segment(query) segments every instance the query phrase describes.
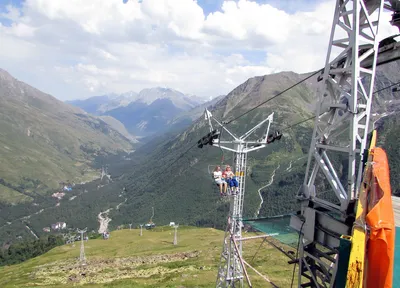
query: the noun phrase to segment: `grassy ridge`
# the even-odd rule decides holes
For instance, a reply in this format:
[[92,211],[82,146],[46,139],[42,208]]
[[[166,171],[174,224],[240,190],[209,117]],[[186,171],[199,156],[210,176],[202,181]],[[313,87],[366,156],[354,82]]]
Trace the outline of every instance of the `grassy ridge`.
[[[197,228],[185,226],[178,229],[178,246],[172,245],[173,237],[173,229],[169,227],[160,227],[152,231],[143,230],[143,236],[139,237],[139,229],[113,231],[109,240],[91,240],[85,243],[85,250],[88,261],[88,266],[82,268],[76,264],[79,256],[80,242],[76,243],[75,248],[71,244],[58,247],[39,257],[27,261],[21,264],[0,268],[0,287],[69,287],[73,285],[95,287],[214,287],[223,237],[223,231],[207,228]],[[287,264],[288,258],[274,248],[266,244],[262,247],[254,261],[250,261],[262,240],[251,240],[244,243],[244,258],[281,288],[290,285],[292,267]],[[273,287],[250,270],[249,274],[254,287]]]

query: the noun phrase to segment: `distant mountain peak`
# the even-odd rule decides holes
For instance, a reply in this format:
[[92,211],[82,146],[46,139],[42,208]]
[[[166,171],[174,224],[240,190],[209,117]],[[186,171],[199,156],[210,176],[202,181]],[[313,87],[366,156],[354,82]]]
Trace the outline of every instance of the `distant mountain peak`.
[[0,79],[3,80],[8,80],[6,79],[10,80],[15,78],[11,76],[7,71],[0,68]]
[[185,94],[175,89],[168,87],[158,87],[144,88],[138,93],[131,91],[120,94],[112,93],[100,96],[91,97],[84,100],[69,101],[70,104],[77,106],[89,113],[97,115],[110,115],[122,122],[128,130],[136,135],[147,135],[168,129],[167,128],[169,122],[183,112],[187,112],[207,102],[207,99],[192,95]]

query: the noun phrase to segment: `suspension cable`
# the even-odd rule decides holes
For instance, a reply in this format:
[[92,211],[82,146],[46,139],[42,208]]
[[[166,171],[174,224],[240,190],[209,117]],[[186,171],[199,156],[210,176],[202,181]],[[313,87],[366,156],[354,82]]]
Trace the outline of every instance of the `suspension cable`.
[[[300,121],[291,125],[285,127],[281,130],[287,130],[299,125],[305,122],[312,120],[316,118],[315,114],[314,116],[308,118]],[[390,88],[392,87],[400,84],[400,81],[398,82],[385,87],[373,92],[373,95]]]
[[[289,90],[302,82],[303,82],[316,74],[322,70],[318,70],[318,71],[305,78],[304,79],[288,88],[262,103],[244,113],[232,120],[227,123],[228,124],[237,119],[250,112],[269,101],[281,95],[285,92]],[[170,164],[169,164],[167,168],[163,170],[161,174],[162,174],[178,161],[184,156],[194,147],[197,145],[197,141],[196,141],[184,152],[175,160]],[[316,118],[315,114],[314,116],[308,118],[295,123],[290,125],[283,128],[283,130],[287,130],[302,124],[306,122]],[[400,84],[400,81],[398,82],[390,85],[373,92],[373,95],[390,88],[392,87]]]
[[278,97],[300,84],[319,73],[324,70],[323,69],[323,68],[315,72],[301,80],[287,88],[275,95],[263,102],[259,104],[247,111],[243,113],[231,120],[226,122],[226,124],[229,124],[234,121],[240,118],[254,110],[261,106]]

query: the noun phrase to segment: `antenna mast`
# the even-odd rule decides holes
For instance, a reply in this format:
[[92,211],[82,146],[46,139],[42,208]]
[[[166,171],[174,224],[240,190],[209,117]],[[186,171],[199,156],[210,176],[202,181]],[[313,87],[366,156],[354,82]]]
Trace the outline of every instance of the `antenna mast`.
[[[223,248],[220,259],[220,262],[216,284],[216,288],[223,287],[243,287],[243,280],[245,276],[249,282],[242,256],[242,228],[243,226],[242,219],[245,189],[245,185],[247,161],[247,153],[263,148],[276,139],[279,140],[282,135],[278,132],[269,135],[269,131],[270,125],[273,120],[273,113],[243,135],[239,137],[231,132],[212,116],[211,112],[205,109],[205,120],[208,120],[210,131],[207,135],[198,141],[198,147],[201,148],[205,145],[215,146],[235,153],[235,175],[239,185],[236,195],[230,196],[230,211],[228,217],[226,230],[224,238]],[[261,127],[268,122],[267,128],[261,139],[251,141],[245,140],[255,131]],[[230,141],[226,141],[219,139],[220,132],[214,129],[212,125],[212,119],[216,124],[234,139]]]

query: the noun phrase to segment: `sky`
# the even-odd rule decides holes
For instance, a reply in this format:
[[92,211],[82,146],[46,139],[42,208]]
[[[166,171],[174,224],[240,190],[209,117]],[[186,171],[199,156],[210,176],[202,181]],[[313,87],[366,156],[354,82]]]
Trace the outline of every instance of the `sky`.
[[[121,93],[153,87],[169,87],[187,94],[192,94],[207,98],[226,94],[251,77],[284,71],[307,72],[324,67],[335,0],[182,0],[0,0],[0,67],[18,79],[62,100],[81,99],[109,93]],[[398,33],[389,23],[390,13],[384,13],[381,38]]]

